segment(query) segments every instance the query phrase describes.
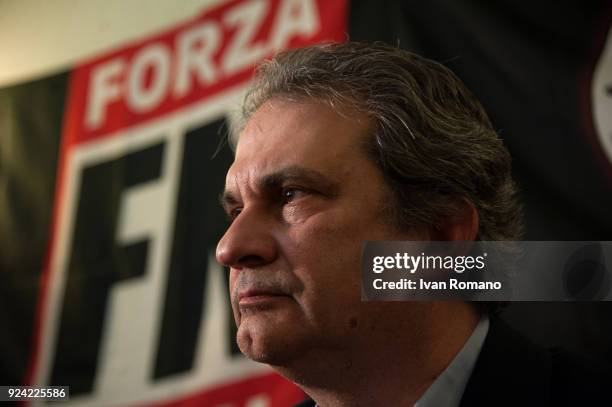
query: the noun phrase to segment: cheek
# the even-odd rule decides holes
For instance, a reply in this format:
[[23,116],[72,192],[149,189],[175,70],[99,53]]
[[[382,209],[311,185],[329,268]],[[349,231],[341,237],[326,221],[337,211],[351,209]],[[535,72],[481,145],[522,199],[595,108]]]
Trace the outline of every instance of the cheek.
[[303,223],[289,226],[286,233],[279,240],[280,245],[285,253],[285,257],[294,269],[308,265],[313,275],[326,280],[335,276],[338,271],[353,271],[358,274],[360,262],[361,248],[364,240],[369,239],[368,232],[375,232],[370,228],[365,227],[356,219],[350,219],[343,213],[328,212],[311,216]]
[[352,228],[343,228],[331,221],[320,222],[316,223],[308,221],[301,228],[295,227],[285,236],[286,240],[282,246],[287,260],[291,269],[304,286],[306,295],[312,300],[308,302],[318,302],[322,304],[343,303],[353,302],[360,299],[360,276],[361,252],[362,240],[355,234],[356,230]]
[[281,244],[287,260],[299,279],[303,282],[305,287],[310,287],[319,291],[335,293],[360,300],[361,258],[363,243],[367,240],[393,240],[391,235],[371,208],[364,213],[371,213],[371,217],[365,216],[357,211],[331,211],[311,216],[302,224],[289,226]]

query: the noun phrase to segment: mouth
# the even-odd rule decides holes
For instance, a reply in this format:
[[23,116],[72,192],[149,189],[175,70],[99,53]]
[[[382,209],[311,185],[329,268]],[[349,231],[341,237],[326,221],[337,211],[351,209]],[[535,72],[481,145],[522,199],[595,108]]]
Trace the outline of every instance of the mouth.
[[241,309],[245,308],[256,307],[263,307],[267,305],[271,305],[275,302],[287,299],[291,296],[280,292],[261,290],[246,290],[246,291],[239,293],[237,297],[237,301],[238,305]]

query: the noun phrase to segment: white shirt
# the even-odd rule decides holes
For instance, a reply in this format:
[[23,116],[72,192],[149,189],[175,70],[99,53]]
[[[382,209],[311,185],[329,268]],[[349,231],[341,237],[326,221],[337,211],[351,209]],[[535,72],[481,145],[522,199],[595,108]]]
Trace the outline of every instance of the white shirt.
[[[425,392],[421,398],[415,403],[414,407],[458,407],[483,345],[489,329],[489,319],[487,315],[483,315],[473,332],[462,348],[444,371],[436,379]],[[317,403],[314,407],[320,407]]]
[[458,407],[464,392],[466,386],[477,360],[489,329],[489,318],[485,314],[480,320],[470,337],[446,369],[436,379],[430,386],[419,400],[415,403],[415,407]]

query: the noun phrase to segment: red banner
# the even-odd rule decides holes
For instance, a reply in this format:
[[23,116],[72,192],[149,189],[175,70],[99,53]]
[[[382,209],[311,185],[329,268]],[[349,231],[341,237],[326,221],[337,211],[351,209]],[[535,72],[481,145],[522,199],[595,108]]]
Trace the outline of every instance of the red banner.
[[[233,0],[168,30],[82,63],[71,72],[64,121],[52,224],[45,268],[42,274],[30,368],[25,383],[33,385],[55,384],[72,376],[82,384],[63,383],[72,387],[74,405],[126,405],[287,406],[300,400],[304,395],[294,385],[241,357],[228,356],[224,336],[216,335],[227,323],[226,293],[218,277],[223,270],[211,261],[205,267],[203,302],[201,329],[196,326],[192,348],[194,361],[177,376],[169,375],[167,380],[151,380],[151,376],[163,377],[163,344],[168,331],[173,299],[171,279],[175,273],[187,273],[177,260],[178,243],[198,239],[181,229],[178,219],[184,195],[184,184],[194,176],[224,178],[222,173],[195,175],[187,163],[191,144],[202,145],[202,137],[192,135],[195,127],[208,135],[207,125],[229,115],[253,74],[257,63],[281,50],[321,42],[344,41],[346,34],[347,4],[345,0]],[[111,176],[90,175],[111,168],[122,168],[119,178],[110,180]],[[87,299],[76,302],[75,297],[100,295],[89,310]],[[148,172],[134,188],[130,173]],[[94,228],[101,228],[99,239],[86,243]],[[139,252],[139,263],[125,263],[133,254]],[[100,292],[84,293],[83,289],[91,286],[100,288]],[[117,275],[115,270],[131,269],[126,276]],[[98,183],[113,182],[115,186],[95,186],[93,179]],[[202,242],[202,251],[210,250],[212,243]],[[91,250],[105,252],[89,258]],[[108,220],[96,222],[96,217],[108,216]],[[109,198],[110,205],[99,203]],[[195,268],[188,273],[203,273]],[[88,373],[78,374],[84,366]]]

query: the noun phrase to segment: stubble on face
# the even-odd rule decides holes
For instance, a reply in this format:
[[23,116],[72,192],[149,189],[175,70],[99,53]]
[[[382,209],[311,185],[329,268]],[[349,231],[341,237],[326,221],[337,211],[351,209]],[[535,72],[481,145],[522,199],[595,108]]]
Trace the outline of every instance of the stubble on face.
[[[350,347],[364,330],[371,329],[377,318],[365,311],[360,299],[360,257],[363,240],[393,239],[388,220],[383,214],[390,193],[380,172],[366,156],[360,144],[369,128],[369,122],[362,117],[356,120],[354,114],[338,114],[326,105],[314,102],[297,103],[274,100],[266,103],[253,115],[239,141],[236,160],[229,173],[226,188],[239,197],[242,210],[218,246],[218,258],[231,267],[230,279],[232,306],[238,329],[237,339],[241,351],[251,359],[279,366],[289,365],[296,359],[317,350],[339,350]],[[290,203],[276,201],[257,183],[268,175],[284,168],[295,168],[318,172],[331,184],[339,186],[335,194],[327,193],[323,182],[290,179],[280,186],[296,187],[300,192]],[[241,305],[240,294],[250,290],[266,292],[277,296],[268,300]],[[257,258],[266,260],[255,264],[239,261],[239,256],[226,255],[238,246],[238,242],[251,241],[250,252],[243,250],[243,258]],[[253,244],[256,240],[269,246]]]

